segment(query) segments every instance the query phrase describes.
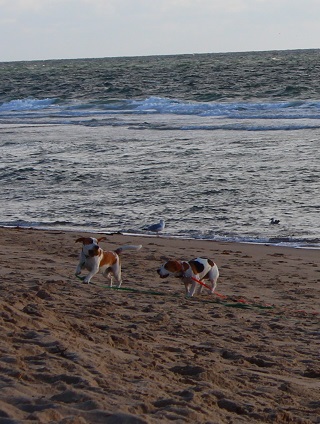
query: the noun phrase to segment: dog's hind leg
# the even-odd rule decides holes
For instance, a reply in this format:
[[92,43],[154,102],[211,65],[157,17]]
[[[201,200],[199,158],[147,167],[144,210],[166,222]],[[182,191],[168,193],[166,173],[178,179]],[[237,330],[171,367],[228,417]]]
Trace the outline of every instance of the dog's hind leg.
[[200,295],[201,294],[203,290],[203,286],[199,284],[198,283],[199,288],[198,286],[197,294]]
[[110,286],[112,286],[114,280],[117,284],[117,287],[120,288],[122,283],[122,281],[121,268],[120,263],[115,263],[111,268],[111,282]]
[[109,281],[109,286],[112,287],[113,283],[113,274],[111,269],[109,268],[108,268],[103,272],[103,276],[106,277]]
[[217,281],[219,276],[219,271],[217,266],[215,264],[215,266],[211,268],[211,269],[207,275],[207,277],[209,280],[211,284],[211,293],[214,293],[215,290],[217,285]]

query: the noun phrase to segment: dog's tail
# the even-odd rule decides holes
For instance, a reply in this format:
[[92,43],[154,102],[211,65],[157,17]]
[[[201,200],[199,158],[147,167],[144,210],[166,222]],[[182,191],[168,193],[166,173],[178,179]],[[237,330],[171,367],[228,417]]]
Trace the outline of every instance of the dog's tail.
[[136,251],[141,249],[142,247],[142,245],[126,245],[122,246],[116,249],[115,252],[116,253],[119,255],[120,254],[124,251],[127,250],[134,250]]

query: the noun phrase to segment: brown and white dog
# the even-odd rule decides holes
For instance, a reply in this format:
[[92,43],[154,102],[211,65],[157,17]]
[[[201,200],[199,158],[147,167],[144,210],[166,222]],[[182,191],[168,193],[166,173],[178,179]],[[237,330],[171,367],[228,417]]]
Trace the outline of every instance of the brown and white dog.
[[157,271],[157,272],[161,278],[165,278],[171,275],[182,280],[185,286],[186,296],[191,297],[196,293],[198,294],[202,293],[203,285],[194,280],[202,282],[209,279],[210,285],[209,289],[212,294],[216,288],[219,271],[217,265],[210,259],[202,258],[200,257],[189,261],[170,260],[163,264]]
[[90,237],[81,237],[76,240],[76,242],[83,242],[82,250],[80,254],[79,263],[76,269],[75,275],[79,276],[84,268],[88,270],[89,274],[83,278],[83,283],[89,283],[94,275],[100,272],[105,276],[110,279],[110,287],[112,287],[114,279],[116,282],[118,287],[120,287],[122,282],[121,272],[120,253],[126,250],[140,250],[143,245],[125,245],[118,248],[114,251],[105,251],[99,246],[99,242],[106,240],[106,237],[102,237],[98,239]]

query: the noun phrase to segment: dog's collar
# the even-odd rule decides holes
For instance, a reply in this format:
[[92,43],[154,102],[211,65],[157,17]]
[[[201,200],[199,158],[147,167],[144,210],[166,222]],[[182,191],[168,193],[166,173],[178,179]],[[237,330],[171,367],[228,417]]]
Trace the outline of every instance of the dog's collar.
[[184,278],[189,278],[186,275],[187,271],[189,270],[189,266],[188,265],[187,267],[185,262],[181,262],[181,277]]

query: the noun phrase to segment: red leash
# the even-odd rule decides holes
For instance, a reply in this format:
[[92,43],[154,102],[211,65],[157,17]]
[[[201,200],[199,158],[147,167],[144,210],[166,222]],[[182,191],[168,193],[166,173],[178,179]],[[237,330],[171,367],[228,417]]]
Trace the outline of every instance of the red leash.
[[[212,288],[200,280],[197,279],[193,277],[191,277],[191,279],[198,283],[206,288],[211,291],[212,289]],[[226,300],[227,296],[220,294],[216,292],[213,293],[219,297],[224,298],[225,298]]]
[[[210,290],[211,292],[211,287],[199,280],[193,277],[191,277],[191,279],[203,286]],[[238,303],[250,305],[250,303],[246,300],[241,298],[234,301],[237,303]],[[228,299],[228,296],[220,294],[216,292],[214,292],[215,295],[223,299]]]

